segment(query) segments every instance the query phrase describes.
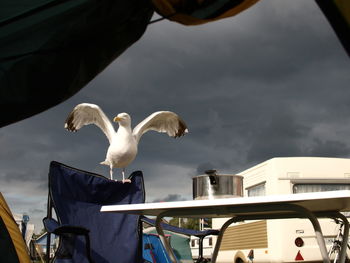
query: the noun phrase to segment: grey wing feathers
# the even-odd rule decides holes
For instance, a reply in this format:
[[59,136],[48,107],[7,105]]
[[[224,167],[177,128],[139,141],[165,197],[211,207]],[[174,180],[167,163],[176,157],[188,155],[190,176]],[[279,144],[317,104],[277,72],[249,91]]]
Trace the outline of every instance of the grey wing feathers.
[[172,112],[168,111],[160,111],[152,114],[145,119],[136,126],[133,130],[133,134],[138,142],[142,135],[146,132],[151,130],[159,132],[166,133],[170,136],[175,138],[183,135],[188,132],[187,126],[183,120],[176,114]]
[[110,121],[101,109],[100,107],[94,104],[83,103],[77,105],[68,116],[65,122],[65,127],[67,130],[75,132],[85,125],[94,124],[98,126],[105,134],[110,142],[111,142],[113,134],[115,133],[112,123]]

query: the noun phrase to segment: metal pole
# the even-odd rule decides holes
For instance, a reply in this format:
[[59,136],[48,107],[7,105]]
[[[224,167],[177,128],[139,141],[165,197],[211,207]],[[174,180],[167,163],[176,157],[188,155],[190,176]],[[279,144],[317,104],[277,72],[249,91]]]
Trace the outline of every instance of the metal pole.
[[212,258],[212,263],[216,263],[216,261],[218,254],[222,239],[225,231],[228,227],[230,225],[235,222],[236,222],[237,217],[233,217],[225,222],[221,228],[218,236],[217,239],[213,253]]
[[[46,248],[46,263],[49,263],[50,259],[51,242],[51,235],[48,231],[47,233],[47,237]],[[48,218],[52,218],[52,208],[51,204],[50,191],[48,194],[47,212],[47,216]]]
[[157,216],[155,224],[157,233],[159,234],[161,241],[165,248],[169,256],[172,263],[177,263],[177,260],[169,243],[165,236],[164,232],[161,226],[162,219],[165,215],[165,213],[162,213]]
[[203,258],[203,242],[204,236],[200,236],[202,237],[199,237],[199,258],[198,256],[197,262],[202,262]]

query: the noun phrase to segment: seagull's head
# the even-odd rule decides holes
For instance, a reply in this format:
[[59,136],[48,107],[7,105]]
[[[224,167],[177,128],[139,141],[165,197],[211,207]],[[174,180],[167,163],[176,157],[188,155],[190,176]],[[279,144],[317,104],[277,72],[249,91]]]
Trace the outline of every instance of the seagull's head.
[[115,117],[114,117],[113,121],[118,123],[123,126],[128,125],[132,124],[131,123],[131,118],[129,114],[125,113],[120,113]]

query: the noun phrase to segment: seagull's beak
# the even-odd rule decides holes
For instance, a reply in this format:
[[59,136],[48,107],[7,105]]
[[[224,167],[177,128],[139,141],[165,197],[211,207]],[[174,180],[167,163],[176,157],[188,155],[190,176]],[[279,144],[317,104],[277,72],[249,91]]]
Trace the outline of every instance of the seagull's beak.
[[113,121],[116,122],[118,122],[122,120],[123,119],[117,116],[115,117],[114,117]]

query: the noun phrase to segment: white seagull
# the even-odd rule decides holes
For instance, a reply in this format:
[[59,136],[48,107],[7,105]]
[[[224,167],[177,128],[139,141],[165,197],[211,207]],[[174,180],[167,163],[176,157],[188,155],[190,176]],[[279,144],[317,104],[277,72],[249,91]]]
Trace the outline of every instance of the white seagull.
[[123,182],[130,182],[130,180],[125,178],[125,169],[135,158],[137,154],[139,141],[142,135],[150,130],[165,133],[172,137],[179,137],[188,132],[185,122],[175,113],[168,111],[161,111],[155,112],[141,122],[132,130],[131,127],[131,119],[129,114],[125,113],[120,113],[112,120],[119,123],[119,127],[116,133],[112,123],[98,105],[87,103],[81,103],[76,106],[68,116],[65,123],[65,128],[69,131],[75,132],[85,125],[94,124],[98,126],[105,134],[109,141],[110,145],[107,151],[106,158],[101,164],[106,165],[110,167],[110,176],[113,180],[113,168],[122,168]]

